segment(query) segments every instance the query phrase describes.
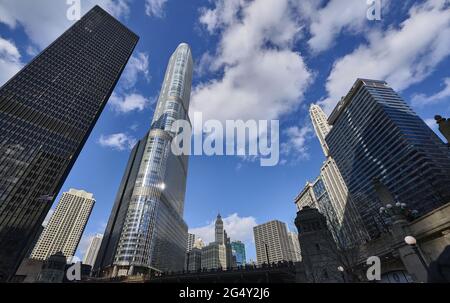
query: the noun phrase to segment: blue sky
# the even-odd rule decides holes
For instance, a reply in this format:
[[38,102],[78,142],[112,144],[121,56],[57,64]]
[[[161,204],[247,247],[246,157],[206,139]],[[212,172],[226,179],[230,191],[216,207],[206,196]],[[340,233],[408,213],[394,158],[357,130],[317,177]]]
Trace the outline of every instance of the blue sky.
[[[277,219],[285,222],[292,231],[296,211],[293,199],[307,181],[316,178],[324,157],[312,130],[307,110],[310,103],[320,103],[329,113],[341,96],[345,95],[357,77],[387,80],[430,126],[436,130],[432,117],[436,114],[450,115],[450,19],[449,0],[411,1],[382,1],[381,21],[369,21],[366,16],[368,6],[365,0],[258,0],[254,1],[240,0],[81,0],[83,13],[97,3],[117,17],[140,36],[139,44],[116,89],[63,187],[63,192],[73,187],[93,192],[97,201],[77,253],[81,258],[90,235],[104,230],[132,144],[147,132],[169,57],[180,42],[191,44],[195,63],[191,111],[201,111],[206,119],[280,119],[281,163],[274,167],[261,167],[257,161],[236,157],[191,156],[189,168],[184,217],[190,228],[209,242],[212,237],[212,222],[219,211],[225,219],[225,227],[233,239],[246,241],[248,257],[255,259],[252,230],[255,224]],[[2,84],[73,23],[65,17],[68,7],[65,0],[1,0],[0,5],[0,80]]]

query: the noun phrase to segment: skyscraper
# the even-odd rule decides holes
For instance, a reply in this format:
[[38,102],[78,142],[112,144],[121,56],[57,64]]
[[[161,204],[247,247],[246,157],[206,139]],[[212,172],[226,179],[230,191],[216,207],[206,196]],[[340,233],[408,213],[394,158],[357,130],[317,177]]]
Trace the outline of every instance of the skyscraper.
[[278,220],[275,220],[253,227],[256,250],[258,264],[269,263],[276,263],[280,261],[291,261],[292,257],[290,250],[289,240],[287,231],[286,224]]
[[196,239],[196,238],[195,234],[188,233],[187,242],[187,247],[186,251],[188,252],[191,251],[194,246]]
[[450,150],[413,110],[404,102],[398,94],[383,81],[361,79],[357,79],[351,90],[338,104],[328,119],[332,129],[326,137],[326,142],[344,180],[357,207],[370,236],[375,237],[383,230],[383,221],[379,214],[380,203],[374,190],[373,179],[378,179],[386,185],[398,201],[404,203],[423,214],[450,201]]
[[0,281],[5,280],[14,274],[37,232],[103,109],[139,39],[135,34],[99,7],[97,5],[70,28],[2,87],[0,89]]
[[307,181],[307,183],[302,191],[296,198],[296,204],[299,211],[306,207],[317,208],[327,219],[328,226],[333,236],[334,240],[338,243],[346,243],[346,235],[340,227],[340,224],[338,220],[338,216],[335,209],[332,204],[330,196],[321,177],[319,177],[312,183]]
[[246,263],[246,257],[245,244],[240,241],[232,241],[231,244],[232,252],[236,260],[236,265],[239,266],[244,266]]
[[183,219],[184,201],[188,163],[188,155],[175,156],[171,150],[171,142],[175,135],[171,130],[173,122],[180,119],[189,121],[188,114],[192,79],[193,63],[190,47],[183,42],[177,48],[170,59],[149,133],[133,149],[115,201],[95,267],[97,270],[102,269],[103,275],[118,276],[146,273],[152,268],[164,271],[175,271],[184,269],[187,235],[187,226]]
[[228,238],[224,229],[223,221],[219,213],[215,222],[215,241],[202,248],[202,253],[201,258],[202,268],[210,269],[219,268],[226,268],[231,265],[230,252],[231,254],[231,246],[229,245],[230,239]]
[[232,268],[236,266],[236,262],[232,252],[231,240],[228,236],[225,230],[224,231],[224,235],[225,243],[224,243],[226,251],[226,260],[227,268]]
[[311,104],[309,111],[312,122],[317,138],[318,138],[324,153],[327,158],[329,155],[329,149],[325,139],[331,129],[331,127],[328,123],[326,114],[323,111],[320,106],[315,104]]
[[224,244],[225,242],[225,237],[224,230],[223,221],[220,214],[218,214],[215,224],[215,242],[219,244]]
[[90,241],[88,248],[84,256],[83,260],[83,264],[88,264],[86,265],[94,266],[96,258],[98,254],[100,247],[102,241],[103,235],[99,234],[96,234]]
[[[323,181],[324,191],[326,191],[329,202],[325,207],[318,206],[319,208],[328,218],[332,215],[333,226],[330,227],[337,240],[339,240],[339,247],[343,248],[359,244],[369,237],[362,223],[362,220],[356,208],[346,185],[333,158],[330,154],[328,146],[325,139],[332,128],[328,123],[326,114],[323,111],[320,106],[313,104],[310,108],[310,115],[317,136],[324,152],[326,159],[321,168],[320,179],[319,183]],[[325,213],[327,207],[333,214],[329,214]]]
[[194,247],[187,253],[186,260],[186,270],[191,271],[196,271],[201,269],[202,263],[202,249],[195,247]]
[[213,242],[201,249],[201,268],[206,269],[215,269],[220,268],[225,269],[227,268],[226,257],[226,248],[224,244],[220,244],[215,242]]
[[90,215],[95,202],[92,194],[82,190],[71,189],[67,192],[63,193],[54,213],[52,215],[49,222],[45,228],[31,254],[31,259],[45,260],[52,255],[58,252],[62,252],[65,257],[70,261],[74,255]]
[[290,249],[292,257],[292,261],[295,262],[300,262],[301,260],[301,251],[299,242],[298,238],[298,234],[293,232],[288,232],[288,236],[290,241]]

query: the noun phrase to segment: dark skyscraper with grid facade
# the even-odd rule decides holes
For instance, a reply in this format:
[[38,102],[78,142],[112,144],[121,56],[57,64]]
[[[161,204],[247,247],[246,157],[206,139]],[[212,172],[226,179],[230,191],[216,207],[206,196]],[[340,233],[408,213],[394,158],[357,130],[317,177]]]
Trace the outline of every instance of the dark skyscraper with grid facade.
[[373,179],[378,179],[386,185],[398,202],[406,203],[422,215],[450,201],[450,150],[413,110],[408,106],[396,92],[383,81],[358,79],[348,94],[339,103],[329,117],[328,121],[332,128],[326,138],[326,142],[333,157],[352,196],[355,200],[355,204],[370,235],[375,238],[384,228],[379,209],[382,205],[375,192]]
[[96,6],[70,28],[9,81],[0,90],[0,281],[6,280],[13,275],[33,240],[62,185],[101,113],[138,41],[139,37],[102,9]]

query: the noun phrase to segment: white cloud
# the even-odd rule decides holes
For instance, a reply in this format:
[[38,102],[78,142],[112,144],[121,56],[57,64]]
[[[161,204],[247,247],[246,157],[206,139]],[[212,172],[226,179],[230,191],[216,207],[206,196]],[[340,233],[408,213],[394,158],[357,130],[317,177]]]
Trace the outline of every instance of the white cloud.
[[146,0],[145,5],[145,10],[147,15],[150,16],[160,17],[160,18],[164,16],[164,7],[166,3],[169,0]]
[[[241,217],[236,213],[235,213],[223,218],[224,228],[231,239],[231,241],[239,240],[245,243],[248,250],[252,246],[254,242],[253,231],[253,227],[257,225],[255,217]],[[206,243],[214,242],[215,226],[215,220],[204,226],[190,229],[189,232],[194,234],[201,239]]]
[[[67,19],[67,11],[69,7],[64,0],[19,0],[2,0],[0,3],[0,23],[3,23],[13,29],[19,24],[23,26],[26,33],[32,42],[42,49],[47,46],[67,29],[74,22]],[[129,11],[129,0],[81,0],[82,15],[97,4],[99,5],[117,18],[128,15]]]
[[130,94],[126,94],[122,96],[115,93],[113,93],[109,101],[115,111],[119,113],[126,113],[134,111],[140,111],[144,110],[146,106],[150,104],[150,101],[142,95],[135,93]]
[[38,51],[35,47],[30,45],[30,46],[27,47],[26,52],[29,56],[34,57],[37,55],[38,55],[39,52]]
[[216,1],[216,6],[214,9],[210,9],[202,8],[201,11],[200,22],[205,25],[207,29],[211,34],[215,32],[216,29],[227,26],[235,22],[236,17],[236,13],[242,10],[246,5],[247,1],[243,0],[228,0],[226,1]]
[[[366,17],[368,6],[366,0],[331,0],[323,6],[324,1],[312,0],[301,0],[299,3],[299,10],[302,17],[306,20],[309,25],[309,30],[311,37],[308,41],[308,45],[314,53],[322,52],[333,46],[334,41],[339,34],[343,31],[361,32],[368,21]],[[384,0],[383,5],[386,0]]]
[[401,90],[421,81],[431,74],[439,63],[450,54],[450,11],[443,1],[430,0],[422,4],[414,6],[410,9],[408,19],[402,22],[398,28],[391,28],[384,32],[372,31],[369,36],[369,43],[360,46],[353,52],[336,61],[325,85],[329,96],[320,102],[329,114],[335,105],[350,89],[356,78],[369,78],[385,80],[396,90]]
[[5,83],[13,76],[23,67],[23,63],[21,61],[21,56],[19,51],[13,41],[7,40],[0,36],[0,87]]
[[101,135],[98,142],[101,146],[106,147],[112,148],[116,150],[122,151],[125,150],[130,149],[135,145],[137,141],[136,138],[135,138],[124,133],[115,133],[117,134],[105,135]]
[[288,139],[287,142],[282,144],[281,149],[282,154],[286,155],[290,155],[294,158],[299,160],[303,159],[307,159],[309,156],[308,151],[307,140],[312,137],[313,131],[310,126],[306,126],[300,127],[294,126],[286,129],[284,132]]
[[293,13],[288,0],[232,1],[220,0],[215,2],[215,9],[203,9],[200,21],[210,32],[218,31],[220,36],[220,42],[215,54],[207,58],[213,71],[223,71],[223,76],[201,84],[193,89],[191,113],[197,111],[202,112],[205,119],[231,120],[244,119],[278,119],[281,115],[291,112],[301,103],[303,95],[311,80],[312,76],[305,64],[301,55],[293,50],[293,43],[297,40],[301,27]]
[[134,87],[137,82],[139,76],[142,75],[147,82],[151,81],[150,80],[149,71],[148,69],[149,65],[149,57],[147,53],[138,52],[131,57],[123,73],[122,78],[121,85],[124,89],[128,89]]
[[427,96],[423,94],[417,94],[413,96],[411,101],[413,106],[422,107],[429,105],[438,103],[450,97],[450,78],[445,78],[444,81],[444,88],[438,92],[432,95],[428,96]]

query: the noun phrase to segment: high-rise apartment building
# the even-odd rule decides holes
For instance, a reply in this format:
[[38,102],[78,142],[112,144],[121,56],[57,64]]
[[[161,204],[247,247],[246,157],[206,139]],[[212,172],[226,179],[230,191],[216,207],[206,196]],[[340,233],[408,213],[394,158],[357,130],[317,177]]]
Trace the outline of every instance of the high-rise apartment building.
[[188,155],[177,156],[172,153],[171,144],[175,134],[172,130],[173,121],[180,120],[190,121],[188,116],[193,68],[193,62],[190,47],[183,42],[177,48],[170,59],[149,133],[133,149],[115,201],[95,267],[97,271],[101,269],[102,275],[113,276],[121,276],[147,273],[152,268],[163,271],[175,271],[182,270],[184,266],[187,241],[187,226],[183,219],[184,203],[188,162]]
[[288,232],[288,236],[290,241],[290,249],[293,263],[294,262],[300,262],[301,260],[301,251],[299,242],[298,238],[298,234],[293,232]]
[[83,190],[71,189],[63,194],[58,204],[47,225],[41,235],[31,254],[31,259],[45,260],[55,253],[60,252],[70,261],[74,255],[90,215],[95,202],[94,195]]
[[93,239],[90,239],[90,242],[87,250],[84,256],[83,260],[83,264],[88,264],[86,265],[94,266],[96,258],[98,254],[103,237],[103,235],[101,234],[96,234],[96,235],[91,238]]
[[195,234],[188,233],[187,242],[187,247],[186,251],[188,252],[191,251],[194,246],[196,239],[196,238]]
[[[326,196],[328,204],[318,207],[326,216],[329,220],[331,216],[333,226],[330,226],[333,234],[339,241],[339,247],[344,248],[359,244],[368,238],[368,234],[362,222],[362,220],[356,208],[346,185],[333,158],[330,154],[328,146],[325,139],[332,128],[328,123],[326,114],[323,111],[320,106],[313,104],[310,108],[310,116],[317,136],[324,152],[326,159],[322,166],[319,181],[314,182],[319,186],[318,182],[323,182],[323,188],[322,192],[326,192]],[[332,213],[325,214],[326,208]]]
[[0,281],[4,281],[13,275],[25,255],[68,174],[102,111],[139,39],[135,34],[97,5],[71,27],[3,86],[0,90]]
[[357,79],[350,91],[338,104],[329,117],[328,121],[332,128],[326,138],[326,142],[356,206],[371,237],[377,237],[383,229],[383,220],[378,212],[381,205],[374,188],[373,180],[378,179],[386,185],[398,201],[404,203],[423,214],[450,201],[450,150],[413,110],[406,104],[398,94],[383,81],[361,79]]
[[246,263],[246,256],[245,245],[243,242],[239,241],[232,241],[231,244],[232,252],[236,262],[236,266],[244,266]]
[[269,263],[276,263],[280,261],[291,261],[292,257],[290,249],[289,239],[286,224],[278,220],[275,220],[253,227],[256,250],[258,264]]

